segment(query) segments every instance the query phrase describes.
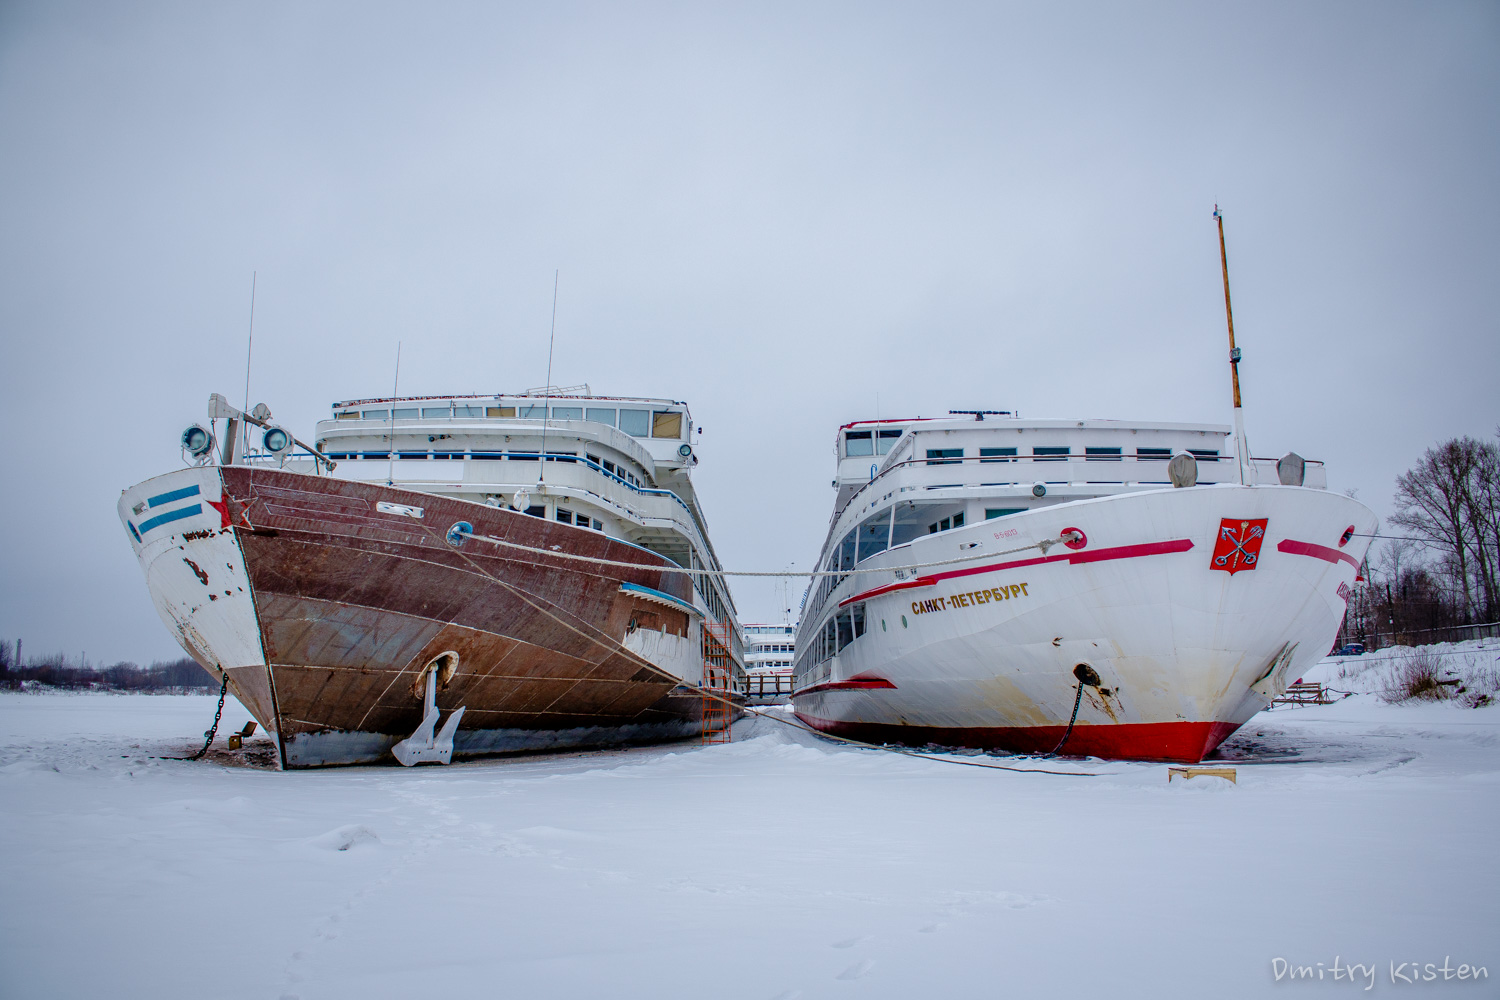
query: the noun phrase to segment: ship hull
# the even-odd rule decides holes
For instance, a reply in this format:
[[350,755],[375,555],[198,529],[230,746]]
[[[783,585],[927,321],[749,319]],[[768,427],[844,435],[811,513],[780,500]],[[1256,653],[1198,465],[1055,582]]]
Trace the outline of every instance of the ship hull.
[[[966,551],[1005,551],[1080,528],[1085,537],[1075,545],[997,556],[897,580],[893,573],[867,575],[841,603],[864,608],[864,633],[838,651],[824,676],[812,676],[792,698],[800,719],[821,731],[862,740],[1190,762],[1201,760],[1328,651],[1343,615],[1345,599],[1376,523],[1371,511],[1347,497],[1302,488],[1214,486],[1119,495],[1043,508],[924,538],[866,564],[897,566],[955,558]],[[1237,550],[1223,536],[1226,526],[1237,539],[1261,531]]]
[[[283,768],[389,761],[391,746],[412,734],[423,719],[426,671],[441,663],[436,704],[443,714],[465,708],[453,749],[459,755],[655,742],[698,734],[701,724],[701,624],[686,575],[661,572],[665,558],[587,529],[555,523],[506,509],[387,487],[267,469],[234,466],[187,469],[126,490],[119,507],[159,613],[188,652],[216,677],[227,670],[231,690],[277,740]],[[446,539],[449,527],[464,520],[475,533],[538,549],[635,563],[633,568],[610,567],[494,546],[472,537],[457,547]]]

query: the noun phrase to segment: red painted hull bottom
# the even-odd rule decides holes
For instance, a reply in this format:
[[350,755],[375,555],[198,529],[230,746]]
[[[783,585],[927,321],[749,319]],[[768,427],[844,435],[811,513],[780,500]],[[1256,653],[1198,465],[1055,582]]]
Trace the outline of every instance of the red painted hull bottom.
[[[1060,752],[1062,756],[1095,756],[1100,758],[1198,763],[1241,725],[1228,722],[1176,722],[1108,725],[1091,724],[1075,726]],[[895,743],[918,746],[930,744],[987,749],[1001,749],[1019,753],[1048,753],[1055,749],[1066,731],[1066,726],[972,728],[952,728],[831,721],[797,713],[797,718],[821,732],[871,743]]]

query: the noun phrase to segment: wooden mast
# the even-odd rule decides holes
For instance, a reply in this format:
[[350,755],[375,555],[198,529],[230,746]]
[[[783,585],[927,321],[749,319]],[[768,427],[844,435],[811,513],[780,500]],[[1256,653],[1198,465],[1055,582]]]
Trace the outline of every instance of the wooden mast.
[[1241,485],[1249,482],[1250,459],[1244,427],[1241,394],[1238,370],[1241,353],[1235,342],[1223,220],[1219,207],[1215,204],[1214,215],[1217,222],[1221,256],[1227,324],[1230,350],[1229,355],[1231,364],[1236,458]]

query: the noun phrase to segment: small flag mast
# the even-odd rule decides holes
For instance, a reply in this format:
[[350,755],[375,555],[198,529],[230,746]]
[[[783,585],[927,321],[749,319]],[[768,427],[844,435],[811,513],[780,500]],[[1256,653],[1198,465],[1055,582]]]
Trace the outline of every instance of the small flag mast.
[[1221,254],[1227,324],[1230,349],[1229,353],[1232,375],[1235,448],[1240,482],[1243,486],[1249,482],[1250,458],[1245,432],[1238,369],[1241,353],[1235,343],[1222,213],[1216,203],[1213,214],[1217,222]]

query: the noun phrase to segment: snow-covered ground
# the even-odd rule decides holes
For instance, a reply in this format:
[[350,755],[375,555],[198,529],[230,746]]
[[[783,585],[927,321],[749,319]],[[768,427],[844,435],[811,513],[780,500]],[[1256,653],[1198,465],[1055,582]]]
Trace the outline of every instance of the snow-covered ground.
[[1309,682],[1320,682],[1334,689],[1358,693],[1385,694],[1400,666],[1415,660],[1428,665],[1441,677],[1456,679],[1465,692],[1494,694],[1500,683],[1500,639],[1489,638],[1452,643],[1441,643],[1412,648],[1397,646],[1389,647],[1356,656],[1328,657],[1310,669],[1302,679]]
[[[1089,776],[1014,773],[843,747],[759,718],[737,724],[734,742],[494,760],[437,768],[366,767],[284,774],[230,759],[191,763],[158,759],[194,750],[214,710],[212,697],[0,695],[0,994],[6,997],[217,998],[551,997],[790,998],[1293,996],[1363,991],[1371,979],[1333,979],[1334,961],[1375,967],[1372,992],[1491,997],[1500,992],[1500,710],[1441,703],[1390,705],[1364,694],[1321,708],[1279,708],[1255,718],[1226,747],[1240,779],[1168,780],[1167,766],[1089,761],[1025,762]],[[1488,968],[1488,980],[1443,980],[1443,959]],[[1324,979],[1275,980],[1276,959],[1322,971]],[[1413,963],[1433,963],[1437,979],[1406,985]],[[233,704],[221,734],[249,718]]]

